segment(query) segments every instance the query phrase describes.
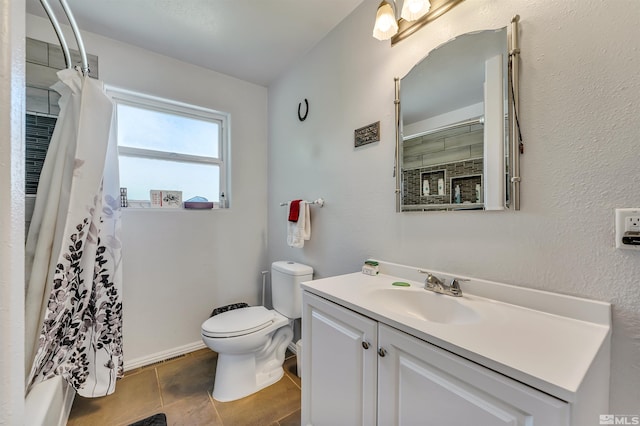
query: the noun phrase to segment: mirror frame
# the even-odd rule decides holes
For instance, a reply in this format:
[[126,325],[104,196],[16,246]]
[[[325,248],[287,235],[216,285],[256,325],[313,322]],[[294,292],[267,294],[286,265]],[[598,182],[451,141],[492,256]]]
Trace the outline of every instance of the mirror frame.
[[[509,203],[504,206],[520,211],[520,156],[523,151],[523,147],[519,124],[520,117],[519,100],[519,59],[520,51],[518,41],[518,25],[520,18],[517,14],[511,21],[510,33],[507,34],[508,42],[508,103],[509,125],[509,142],[508,149],[509,167],[510,197]],[[400,157],[402,137],[401,131],[402,123],[400,96],[400,78],[395,76],[395,97],[394,102],[395,106],[396,130],[394,175],[395,179],[395,198],[396,212],[402,212],[402,166]]]

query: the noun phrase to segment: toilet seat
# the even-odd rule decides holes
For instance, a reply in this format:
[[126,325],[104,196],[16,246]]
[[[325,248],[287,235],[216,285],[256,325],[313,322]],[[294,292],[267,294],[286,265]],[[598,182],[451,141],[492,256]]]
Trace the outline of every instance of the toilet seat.
[[216,338],[234,337],[249,334],[258,331],[267,327],[273,323],[275,319],[274,312],[262,306],[253,306],[233,310],[225,312],[210,318],[202,324],[202,335],[207,337]]

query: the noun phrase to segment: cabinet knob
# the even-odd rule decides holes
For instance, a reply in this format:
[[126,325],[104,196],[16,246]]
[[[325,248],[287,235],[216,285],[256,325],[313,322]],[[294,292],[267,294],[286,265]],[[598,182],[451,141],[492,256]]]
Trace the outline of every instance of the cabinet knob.
[[365,341],[362,341],[362,346],[365,350],[369,349],[370,345],[369,342]]
[[387,353],[387,352],[384,348],[380,347],[378,350],[378,353],[380,357],[385,357]]

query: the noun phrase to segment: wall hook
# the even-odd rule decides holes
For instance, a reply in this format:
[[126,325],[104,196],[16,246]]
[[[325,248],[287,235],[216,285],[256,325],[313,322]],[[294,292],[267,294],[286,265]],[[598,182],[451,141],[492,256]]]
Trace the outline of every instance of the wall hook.
[[301,122],[305,120],[306,120],[307,117],[309,112],[309,104],[307,99],[305,97],[304,101],[305,105],[305,112],[303,117],[301,114],[301,109],[302,103],[299,103],[298,108],[298,117]]

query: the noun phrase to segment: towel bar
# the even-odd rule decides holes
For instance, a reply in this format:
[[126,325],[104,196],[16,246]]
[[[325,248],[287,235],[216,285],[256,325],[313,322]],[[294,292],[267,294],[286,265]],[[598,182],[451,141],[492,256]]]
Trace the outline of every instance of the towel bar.
[[[306,201],[308,204],[313,205],[318,205],[321,207],[325,206],[324,205],[324,200],[321,198],[319,198],[313,201]],[[287,206],[288,204],[288,202],[284,202],[279,204],[281,205],[279,206]]]

